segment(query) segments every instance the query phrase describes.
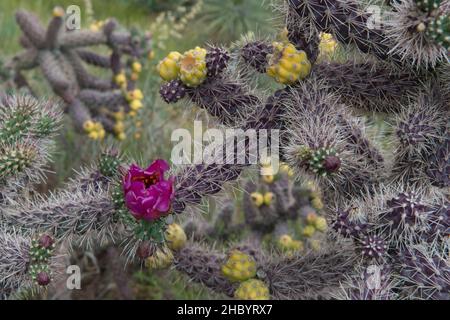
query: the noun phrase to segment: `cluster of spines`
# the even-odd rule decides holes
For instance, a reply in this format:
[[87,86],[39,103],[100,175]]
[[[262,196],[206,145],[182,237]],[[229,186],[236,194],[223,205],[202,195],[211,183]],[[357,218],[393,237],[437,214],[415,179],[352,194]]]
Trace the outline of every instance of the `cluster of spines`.
[[446,300],[450,299],[450,266],[443,256],[437,253],[429,252],[423,247],[413,247],[405,250],[399,254],[398,259],[400,266],[400,273],[403,286],[405,290],[405,295],[410,298],[421,299]]
[[42,178],[43,174],[43,167],[49,159],[49,155],[52,144],[52,138],[59,126],[60,118],[60,114],[57,109],[57,105],[51,102],[39,101],[29,96],[4,96],[0,101],[0,190],[4,187],[8,187],[11,183],[17,185],[21,183],[23,179],[30,181],[36,181]]

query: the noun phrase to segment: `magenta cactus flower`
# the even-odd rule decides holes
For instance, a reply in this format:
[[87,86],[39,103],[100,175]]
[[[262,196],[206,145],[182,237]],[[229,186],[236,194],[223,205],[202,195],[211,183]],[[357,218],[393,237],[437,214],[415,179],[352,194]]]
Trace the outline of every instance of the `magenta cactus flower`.
[[165,180],[164,176],[165,172],[170,168],[166,161],[158,159],[153,162],[147,169],[143,169],[134,164],[130,167],[123,181],[123,189],[125,197],[125,204],[135,218],[138,220],[154,221],[162,216],[167,215],[170,210],[171,204],[174,194],[173,184],[174,180],[172,176]]

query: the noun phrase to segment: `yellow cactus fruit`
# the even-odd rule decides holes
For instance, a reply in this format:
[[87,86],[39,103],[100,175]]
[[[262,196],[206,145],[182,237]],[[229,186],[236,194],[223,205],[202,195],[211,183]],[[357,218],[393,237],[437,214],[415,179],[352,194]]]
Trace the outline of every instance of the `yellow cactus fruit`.
[[137,116],[137,112],[132,110],[128,113],[129,116],[133,118]]
[[250,256],[238,250],[234,250],[230,252],[230,253],[226,262],[222,267],[222,271],[225,276],[232,281],[244,281],[249,279],[255,277],[256,273],[256,263],[254,259]]
[[154,254],[146,259],[145,262],[145,266],[150,269],[163,269],[169,267],[172,263],[174,259],[172,251],[168,248],[166,247],[162,247],[164,248],[158,248]]
[[98,132],[102,130],[103,130],[103,125],[99,122],[95,122],[94,125],[94,130]]
[[251,279],[241,283],[235,292],[234,297],[240,300],[270,300],[270,295],[268,286],[262,281],[257,279]]
[[306,221],[309,224],[314,224],[316,221],[318,217],[316,213],[312,212],[311,212],[307,214]]
[[261,193],[257,192],[252,192],[250,196],[252,201],[256,207],[261,207],[264,203],[264,197]]
[[319,47],[320,51],[320,53],[330,55],[328,54],[332,54],[336,49],[337,45],[337,43],[333,37],[332,34],[326,33],[321,33],[320,38],[321,39]]
[[140,89],[137,89],[133,90],[133,96],[136,98],[134,99],[143,100],[144,96],[141,90]]
[[106,135],[106,131],[103,129],[99,129],[101,130],[97,131],[98,135],[100,140],[104,139]]
[[134,111],[136,111],[142,108],[143,106],[142,102],[139,100],[135,99],[130,102],[130,108]]
[[311,202],[312,206],[317,210],[322,210],[324,206],[322,201],[320,197],[314,197]]
[[269,60],[269,65],[267,69],[267,74],[275,79],[279,83],[288,85],[293,84],[301,79],[305,79],[309,74],[311,70],[311,65],[305,52],[301,50],[297,50],[293,44],[289,43],[274,42],[273,45],[274,51]]
[[302,231],[302,235],[308,238],[314,235],[315,231],[315,227],[311,225],[307,225],[309,226],[305,226]]
[[136,132],[135,134],[134,132],[134,139],[136,140],[140,140],[142,136],[140,132]]
[[326,231],[327,227],[327,222],[325,218],[323,217],[318,217],[315,222],[314,225],[317,230],[321,232],[322,232]]
[[83,129],[87,132],[90,132],[94,130],[95,126],[95,123],[91,120],[86,121],[83,125]]
[[142,71],[142,67],[141,63],[140,63],[137,61],[136,61],[132,63],[132,71],[136,73],[140,73]]
[[89,133],[88,136],[90,139],[94,140],[98,140],[100,137],[98,132],[97,131],[93,131]]
[[265,193],[263,197],[264,197],[264,204],[268,206],[270,206],[270,204],[271,204],[274,197],[274,194],[272,192],[269,192]]
[[161,78],[165,80],[165,81],[169,81],[177,79],[179,75],[180,69],[178,62],[182,57],[182,55],[178,52],[174,51],[169,53],[169,55],[159,62],[158,67],[157,65],[157,70]]
[[293,252],[297,251],[303,251],[304,249],[304,245],[302,241],[292,239],[292,237],[286,234],[281,236],[280,236],[278,240],[278,247],[289,254],[295,253]]
[[148,61],[149,60],[152,60],[153,59],[155,55],[154,51],[150,51],[147,56]]
[[190,87],[195,87],[203,83],[206,78],[207,74],[206,59],[206,55],[207,51],[205,49],[198,47],[195,48],[186,52],[178,62],[180,70],[180,78],[182,82],[186,85]]
[[138,128],[142,127],[142,121],[136,121],[135,126]]
[[127,92],[126,97],[127,101],[139,100],[143,100],[144,97],[142,91],[139,89],[135,89],[132,91]]
[[168,226],[166,230],[165,237],[168,243],[168,247],[173,250],[178,250],[184,247],[185,244],[187,240],[187,237],[183,229],[180,225],[179,225],[175,223],[168,225]]
[[116,75],[115,74],[114,81],[117,85],[122,86],[126,84],[126,78],[125,74],[121,72],[122,73],[120,73]]
[[291,248],[291,244],[293,240],[291,236],[290,235],[284,234],[278,238],[278,242],[277,243],[280,249],[284,250],[288,250]]
[[63,17],[65,14],[65,12],[63,8],[58,6],[53,9],[52,13],[54,17]]
[[117,121],[115,124],[113,129],[116,134],[118,134],[125,131],[125,126],[123,121]]
[[124,141],[126,138],[126,134],[124,132],[120,132],[122,133],[117,134],[116,138],[120,141]]

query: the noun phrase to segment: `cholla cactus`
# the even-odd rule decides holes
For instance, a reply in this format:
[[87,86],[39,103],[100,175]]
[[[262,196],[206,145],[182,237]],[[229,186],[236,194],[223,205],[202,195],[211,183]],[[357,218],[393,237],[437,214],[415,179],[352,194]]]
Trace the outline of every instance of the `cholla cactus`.
[[[7,285],[2,295],[11,295],[28,282],[48,283],[52,264],[35,264],[24,278],[23,272],[11,274],[11,270],[23,270],[23,265],[35,261],[35,254],[27,256],[24,250],[32,251],[33,243],[24,238],[15,239],[17,227],[21,237],[27,237],[31,229],[50,236],[58,243],[68,241],[82,245],[105,241],[119,241],[130,258],[141,258],[151,268],[164,267],[170,264],[193,280],[221,293],[239,298],[306,299],[324,299],[336,297],[355,299],[448,299],[449,283],[448,247],[449,229],[449,121],[450,111],[448,45],[448,1],[429,2],[401,0],[386,9],[385,17],[396,16],[395,21],[372,25],[374,17],[366,11],[363,4],[352,0],[288,0],[283,2],[287,33],[286,39],[248,40],[238,43],[230,50],[220,47],[196,48],[183,54],[172,51],[159,65],[159,73],[166,82],[160,92],[166,102],[187,99],[215,117],[220,124],[245,129],[280,129],[280,157],[292,170],[291,175],[312,180],[321,190],[324,199],[323,218],[308,214],[301,236],[311,239],[316,229],[325,232],[324,243],[311,242],[308,248],[287,253],[274,249],[266,250],[261,242],[236,243],[227,251],[185,240],[178,228],[169,226],[169,217],[198,207],[206,197],[220,193],[225,185],[238,179],[243,171],[251,165],[249,161],[222,164],[203,163],[172,170],[165,160],[156,160],[147,167],[142,168],[110,151],[90,170],[84,171],[63,190],[49,197],[18,201],[7,197],[6,206],[0,207],[7,254],[16,257],[3,268]],[[289,186],[270,175],[260,179],[265,188],[249,184],[246,191],[248,203],[261,214],[263,208],[268,209],[266,221],[254,215],[247,216],[248,223],[274,230],[288,248],[299,247],[294,238],[285,237],[284,226],[273,225],[297,205],[290,203]],[[45,48],[56,43],[47,40],[35,20],[19,14],[19,21],[29,37],[30,48],[39,49],[39,61],[50,61],[52,53]],[[31,173],[25,169],[39,164],[28,162],[30,152],[15,153],[6,148],[3,169],[6,178],[21,168],[25,178]],[[322,61],[331,55],[320,55],[320,34],[325,32],[333,36],[342,52],[343,62]],[[253,78],[258,72],[277,82],[278,90],[269,96],[251,88],[259,83]],[[367,119],[375,113],[384,118],[391,130],[378,142]],[[72,49],[85,40],[67,34],[60,40]],[[116,33],[92,33],[89,44]],[[59,83],[60,78],[46,70],[45,75]],[[378,270],[379,279],[373,283],[372,270]],[[88,123],[86,129],[97,131],[96,123]],[[125,80],[121,73],[115,80],[123,85]],[[129,97],[132,102],[140,94],[133,91]],[[15,125],[7,137],[17,134]],[[58,24],[58,13],[51,24]],[[63,92],[70,87],[57,86]],[[33,132],[28,125],[27,138]],[[254,152],[248,145],[247,154]]]
[[[142,107],[142,93],[136,87],[136,82],[142,69],[141,58],[148,55],[150,37],[141,35],[135,31],[120,31],[117,22],[112,19],[102,24],[100,28],[89,30],[65,30],[65,11],[58,7],[53,10],[53,16],[46,31],[34,14],[21,10],[16,13],[16,20],[23,33],[21,40],[24,51],[13,57],[7,65],[13,74],[18,86],[28,86],[22,71],[39,67],[55,94],[61,98],[66,105],[64,109],[71,115],[77,128],[93,139],[103,139],[106,133],[114,134],[118,139],[124,139],[124,131],[120,125],[122,120],[117,117],[122,112],[133,114]],[[112,75],[109,79],[103,79],[89,73],[85,65],[91,65],[111,71]],[[107,45],[112,51],[111,56],[104,56],[87,49],[88,46]],[[126,60],[122,58],[126,56],[130,57]]]
[[[326,218],[331,227],[327,232],[329,240],[347,248],[348,254],[318,254],[302,272],[300,267],[307,258],[288,254],[289,261],[276,257],[278,272],[272,272],[273,263],[257,259],[257,276],[267,283],[272,298],[322,297],[327,296],[355,299],[444,298],[448,285],[448,184],[450,127],[448,120],[450,116],[448,43],[449,25],[449,1],[421,1],[399,0],[384,8],[380,22],[359,2],[351,0],[335,0],[317,1],[287,0],[280,6],[286,18],[286,37],[280,41],[247,39],[236,44],[229,53],[232,59],[221,73],[207,72],[207,77],[192,90],[186,82],[184,90],[200,93],[193,102],[208,112],[224,125],[239,126],[244,129],[279,129],[281,144],[280,157],[292,167],[298,177],[306,176],[316,181],[324,194]],[[285,86],[267,98],[248,88],[259,83],[251,77],[256,73],[266,74]],[[319,55],[319,38],[325,32],[336,40],[338,49],[346,58],[328,62],[332,54]],[[367,118],[375,113],[384,118],[390,128],[381,141],[374,139]],[[254,183],[246,185],[247,207],[264,208],[266,190],[258,190]],[[306,280],[307,272],[325,264],[334,278],[315,282],[313,274]],[[377,288],[370,287],[368,273],[371,266],[382,270],[382,279]],[[272,228],[277,218],[265,213],[260,221]],[[181,258],[180,270],[189,270],[188,262],[196,260]],[[161,92],[166,101],[174,102],[185,97],[181,93],[174,99]],[[222,283],[211,283],[210,287],[226,292]],[[192,194],[200,193],[203,189],[200,185],[191,187]],[[230,165],[236,172],[233,179],[242,171],[243,167]],[[200,270],[206,278],[215,276],[207,270]],[[231,93],[226,88],[231,80],[234,88]],[[281,236],[281,243],[289,242],[289,237]],[[189,274],[196,281],[203,276]],[[345,272],[338,271],[347,263]],[[208,48],[206,55],[216,50]],[[210,164],[208,172],[215,171]]]

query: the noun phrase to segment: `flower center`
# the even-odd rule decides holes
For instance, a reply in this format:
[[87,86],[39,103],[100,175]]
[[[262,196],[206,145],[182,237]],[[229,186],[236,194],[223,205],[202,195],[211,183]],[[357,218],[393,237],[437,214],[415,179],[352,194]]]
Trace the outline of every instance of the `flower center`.
[[191,55],[186,55],[181,62],[182,68],[186,70],[192,70],[195,66],[196,62],[195,58]]
[[159,175],[156,173],[152,175],[144,178],[137,177],[133,178],[133,181],[140,181],[144,183],[145,184],[145,188],[149,188],[152,184],[153,185],[157,183],[159,179]]

